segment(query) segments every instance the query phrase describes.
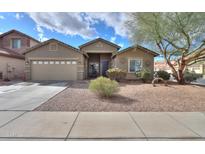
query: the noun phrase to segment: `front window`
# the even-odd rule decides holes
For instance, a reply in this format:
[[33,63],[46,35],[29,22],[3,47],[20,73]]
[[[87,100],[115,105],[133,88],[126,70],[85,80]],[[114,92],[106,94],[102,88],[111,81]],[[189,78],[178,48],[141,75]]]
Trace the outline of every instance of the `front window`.
[[137,72],[135,71],[140,71],[142,68],[142,60],[140,59],[130,59],[129,62],[129,72],[132,73]]
[[21,39],[12,39],[11,43],[13,44],[11,44],[13,49],[16,49],[17,47],[17,49],[20,48],[21,48]]

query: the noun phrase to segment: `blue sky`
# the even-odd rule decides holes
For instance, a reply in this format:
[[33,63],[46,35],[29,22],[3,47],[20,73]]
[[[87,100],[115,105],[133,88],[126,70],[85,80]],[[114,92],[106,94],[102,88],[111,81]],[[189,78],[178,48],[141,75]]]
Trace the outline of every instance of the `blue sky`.
[[[51,38],[55,38],[76,47],[83,43],[96,38],[99,37],[109,40],[123,47],[124,48],[129,46],[130,44],[127,38],[125,30],[117,24],[118,23],[122,24],[124,21],[123,17],[117,17],[122,15],[122,13],[118,13],[114,14],[105,13],[99,14],[101,13],[0,13],[0,33],[3,33],[12,29],[16,29],[29,35],[41,41],[44,41]],[[118,27],[114,27],[116,23]],[[55,21],[51,21],[55,19]]]
[[87,13],[89,12],[83,13],[65,13],[47,12],[43,13],[37,12],[30,13],[16,12],[0,13],[0,33],[6,32],[12,29],[16,29],[33,37],[38,40],[43,41],[47,40],[51,38],[54,38],[71,45],[77,47],[82,44],[93,39],[100,37],[110,41],[117,44],[122,47],[122,49],[127,47],[131,45],[130,40],[129,42],[128,37],[129,33],[124,25],[127,19],[127,13]]

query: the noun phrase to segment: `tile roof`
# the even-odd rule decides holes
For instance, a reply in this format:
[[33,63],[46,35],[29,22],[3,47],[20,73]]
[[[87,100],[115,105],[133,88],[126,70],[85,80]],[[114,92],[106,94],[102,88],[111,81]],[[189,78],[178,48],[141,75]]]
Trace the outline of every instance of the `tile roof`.
[[24,56],[18,53],[8,49],[2,48],[0,48],[0,56],[11,57],[11,58],[24,59]]

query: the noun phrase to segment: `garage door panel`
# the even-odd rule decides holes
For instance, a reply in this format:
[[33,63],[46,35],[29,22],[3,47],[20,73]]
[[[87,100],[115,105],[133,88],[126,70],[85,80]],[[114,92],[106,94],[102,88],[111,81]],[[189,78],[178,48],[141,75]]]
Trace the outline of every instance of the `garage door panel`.
[[32,80],[77,80],[77,63],[74,61],[33,61],[32,66],[32,70],[31,74],[32,76]]

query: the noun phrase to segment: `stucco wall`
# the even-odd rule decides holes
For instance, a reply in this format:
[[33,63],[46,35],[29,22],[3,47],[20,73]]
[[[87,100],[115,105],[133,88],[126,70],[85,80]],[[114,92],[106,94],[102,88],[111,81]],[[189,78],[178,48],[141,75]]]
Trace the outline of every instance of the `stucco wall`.
[[112,63],[113,67],[116,67],[121,69],[127,72],[127,74],[126,78],[129,79],[136,79],[136,77],[134,73],[129,73],[128,68],[128,63],[129,59],[132,59],[137,58],[142,59],[143,63],[143,67],[149,68],[152,72],[154,69],[154,56],[143,51],[139,49],[135,48],[133,49],[131,49],[123,53],[119,54],[114,58]]
[[49,44],[47,44],[39,48],[35,49],[31,52],[25,54],[26,62],[26,71],[25,69],[26,75],[26,79],[29,80],[31,79],[31,60],[65,60],[63,59],[70,60],[76,60],[78,65],[77,68],[77,78],[81,80],[82,79],[84,79],[84,57],[82,54],[78,53],[72,49],[70,49],[58,43],[58,47],[57,51],[49,51]]
[[3,78],[6,79],[4,78],[15,79],[24,79],[24,60],[22,59],[11,58],[2,56],[0,56],[0,72],[3,72]]
[[30,47],[32,47],[38,44],[39,44],[39,43],[31,39],[30,40]]
[[81,48],[82,51],[88,53],[111,53],[115,51],[117,51],[117,47],[116,49],[115,47],[105,43],[101,41],[97,41],[99,42],[96,42],[87,46]]

